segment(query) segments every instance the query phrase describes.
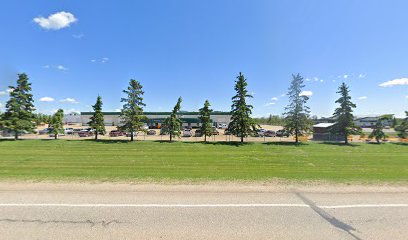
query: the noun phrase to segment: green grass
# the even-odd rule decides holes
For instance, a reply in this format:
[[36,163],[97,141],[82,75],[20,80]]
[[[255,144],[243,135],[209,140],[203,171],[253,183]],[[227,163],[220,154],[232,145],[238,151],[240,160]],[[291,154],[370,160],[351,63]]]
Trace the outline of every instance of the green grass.
[[131,181],[206,180],[266,180],[276,178],[294,180],[322,180],[346,182],[350,181],[371,182],[375,181],[402,182],[408,182],[408,145],[392,143],[382,144],[356,144],[349,146],[338,144],[309,143],[297,145],[286,143],[252,143],[241,145],[233,143],[211,143],[207,144],[179,142],[174,143],[145,141],[136,142],[114,141],[104,141],[96,142],[85,140],[80,141],[56,140],[26,140],[14,141],[2,140],[0,144],[0,180],[14,179],[23,180],[102,180]]

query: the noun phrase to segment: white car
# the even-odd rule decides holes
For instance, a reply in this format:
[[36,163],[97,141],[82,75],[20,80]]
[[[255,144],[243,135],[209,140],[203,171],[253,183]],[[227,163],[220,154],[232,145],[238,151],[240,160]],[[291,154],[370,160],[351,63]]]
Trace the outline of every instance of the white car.
[[218,123],[218,128],[221,129],[227,129],[228,125],[225,123],[220,123],[219,125]]
[[193,135],[193,134],[192,130],[188,129],[184,129],[183,132],[182,136],[185,137],[192,137]]
[[65,134],[70,135],[68,134],[73,134],[74,133],[74,129],[72,128],[65,128],[64,131]]

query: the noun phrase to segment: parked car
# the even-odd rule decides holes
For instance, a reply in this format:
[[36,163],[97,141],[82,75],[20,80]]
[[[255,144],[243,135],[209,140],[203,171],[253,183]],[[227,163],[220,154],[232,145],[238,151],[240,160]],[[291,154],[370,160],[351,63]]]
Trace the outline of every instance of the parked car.
[[219,123],[218,126],[219,129],[225,129],[229,126],[225,123]]
[[265,137],[276,137],[276,132],[275,131],[267,130],[269,131],[265,131],[264,134]]
[[[131,137],[132,133],[132,132],[127,132],[125,133],[126,137]],[[133,135],[135,137],[137,137],[138,136],[138,132],[133,132]]]
[[184,129],[182,135],[184,137],[192,137],[193,134],[191,129]]
[[[56,134],[53,133],[49,134],[49,137],[55,137],[55,135]],[[63,133],[58,133],[57,137],[58,136],[65,136],[65,134]]]
[[148,130],[147,133],[147,135],[156,135],[156,131],[154,130]]
[[219,131],[214,127],[212,129],[212,133],[210,134],[215,135],[219,135]]
[[116,130],[112,130],[109,134],[110,137],[117,137],[125,135],[122,131]]
[[93,136],[93,133],[89,131],[85,131],[87,130],[78,132],[78,136],[81,137],[88,137]]
[[197,129],[194,134],[195,137],[202,137],[202,133],[201,129]]
[[48,134],[53,131],[53,128],[46,128],[39,131],[40,136],[41,135]]
[[289,132],[288,132],[284,130],[279,130],[276,132],[276,136],[279,137],[289,137],[290,136]]
[[263,129],[259,129],[257,130],[253,133],[254,138],[255,137],[264,137],[264,133],[267,131]]
[[64,131],[65,134],[69,135],[74,133],[74,129],[72,128],[65,128]]
[[73,129],[73,134],[77,134],[83,130],[81,129]]

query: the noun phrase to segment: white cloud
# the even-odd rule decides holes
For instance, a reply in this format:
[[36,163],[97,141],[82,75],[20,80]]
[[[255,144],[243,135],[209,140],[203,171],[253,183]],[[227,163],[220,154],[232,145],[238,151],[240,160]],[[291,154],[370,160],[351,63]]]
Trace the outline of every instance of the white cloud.
[[51,67],[48,65],[44,65],[43,68],[48,69]]
[[316,82],[319,81],[319,78],[315,77],[312,79]]
[[273,97],[272,96],[271,101],[278,101],[278,98],[277,97]]
[[1,104],[0,102],[0,108],[4,107],[3,106],[2,102]]
[[80,39],[84,37],[84,34],[73,34],[72,37],[76,39]]
[[60,102],[65,103],[69,103],[78,104],[79,102],[72,98],[66,98],[59,101]]
[[56,99],[49,97],[43,97],[38,100],[41,102],[52,102]]
[[407,99],[408,99],[408,95],[404,97],[406,98]]
[[310,81],[310,79],[308,78],[306,78],[305,81]]
[[301,96],[305,96],[309,97],[313,95],[313,92],[311,91],[303,91],[298,95]]
[[6,91],[0,91],[0,96],[6,95]]
[[401,79],[396,79],[381,83],[381,84],[378,85],[381,87],[391,87],[399,85],[408,85],[408,78],[399,78]]
[[93,63],[97,61],[96,59],[91,59],[93,60],[89,60],[92,62],[93,62]]
[[366,74],[359,74],[358,78],[365,78],[366,76]]
[[368,98],[367,96],[362,96],[357,98],[360,100],[364,100]]
[[68,27],[73,23],[77,21],[78,21],[72,13],[62,11],[57,13],[52,14],[46,18],[40,16],[33,19],[33,21],[43,28],[45,29],[58,30],[63,28]]
[[103,58],[102,58],[101,62],[104,63],[108,62],[109,60],[109,58],[105,57]]
[[282,94],[279,96],[282,97],[286,96],[286,93]]
[[5,91],[8,93],[9,93],[13,91],[13,89],[10,89],[10,88]]
[[277,104],[274,102],[268,102],[270,103],[267,103],[263,106],[269,106]]
[[320,79],[320,82],[323,83],[325,81],[322,79]]
[[350,76],[347,75],[344,75],[343,78],[346,79]]
[[337,81],[336,80],[332,80],[333,83]]
[[115,109],[115,112],[121,112],[121,109]]
[[62,65],[59,65],[55,67],[59,70],[66,71],[69,69],[67,68]]

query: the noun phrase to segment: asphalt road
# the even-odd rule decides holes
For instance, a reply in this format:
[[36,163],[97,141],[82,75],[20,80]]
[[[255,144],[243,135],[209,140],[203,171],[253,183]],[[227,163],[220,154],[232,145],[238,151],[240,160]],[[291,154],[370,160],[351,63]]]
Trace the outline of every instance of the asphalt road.
[[42,239],[220,239],[408,239],[408,191],[406,187],[341,187],[323,186],[302,188],[298,186],[277,187],[269,186],[188,186],[101,184],[62,184],[0,183],[0,239]]

